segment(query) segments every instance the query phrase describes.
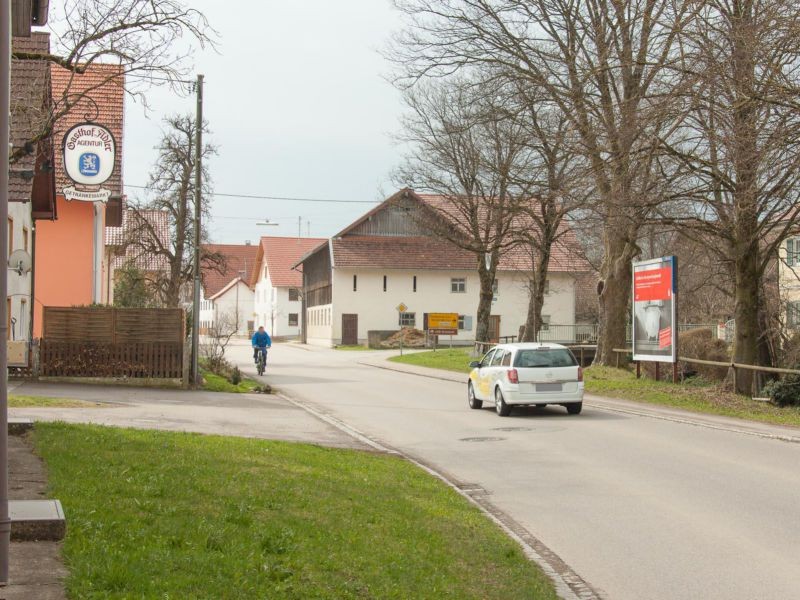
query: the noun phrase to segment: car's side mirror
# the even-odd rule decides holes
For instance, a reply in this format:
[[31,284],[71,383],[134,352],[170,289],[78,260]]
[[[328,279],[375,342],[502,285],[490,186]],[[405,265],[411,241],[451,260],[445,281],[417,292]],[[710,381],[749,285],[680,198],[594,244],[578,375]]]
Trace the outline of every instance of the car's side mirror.
[[472,368],[476,368],[480,367],[481,364],[480,361],[473,361],[469,363],[469,367]]

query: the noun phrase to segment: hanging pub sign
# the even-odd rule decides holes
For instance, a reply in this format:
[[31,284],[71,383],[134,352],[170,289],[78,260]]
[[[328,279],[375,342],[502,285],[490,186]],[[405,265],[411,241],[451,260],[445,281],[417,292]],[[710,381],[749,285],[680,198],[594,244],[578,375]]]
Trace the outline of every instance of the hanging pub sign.
[[638,361],[675,362],[677,358],[677,326],[676,319],[677,297],[677,257],[671,256],[633,263],[633,313],[632,318],[633,360]]
[[67,175],[76,185],[64,187],[63,192],[66,200],[72,200],[96,202],[107,202],[112,192],[101,187],[112,175],[115,167],[116,145],[114,137],[106,127],[89,122],[76,125],[68,130],[63,139],[63,163]]

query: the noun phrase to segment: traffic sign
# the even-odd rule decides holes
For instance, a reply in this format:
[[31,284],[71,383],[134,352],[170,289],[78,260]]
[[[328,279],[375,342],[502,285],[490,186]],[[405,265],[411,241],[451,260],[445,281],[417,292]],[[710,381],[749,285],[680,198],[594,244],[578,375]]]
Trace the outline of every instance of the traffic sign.
[[408,308],[405,304],[401,302],[396,308],[397,311],[400,312],[405,312],[409,309]]
[[456,330],[452,335],[456,335],[458,328],[458,313],[429,313],[427,322],[429,330],[432,329],[441,329]]
[[458,329],[447,328],[428,328],[428,335],[458,335]]

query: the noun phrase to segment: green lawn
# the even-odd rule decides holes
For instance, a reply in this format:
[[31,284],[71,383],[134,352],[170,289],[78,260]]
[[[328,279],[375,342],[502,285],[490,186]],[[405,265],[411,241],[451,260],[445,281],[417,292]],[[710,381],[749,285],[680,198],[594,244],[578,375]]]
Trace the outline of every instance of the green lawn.
[[190,434],[40,423],[32,434],[37,450],[47,463],[52,496],[61,499],[69,522],[63,553],[70,573],[66,583],[70,598],[295,598],[299,599],[396,598],[464,598],[487,599],[557,598],[550,582],[511,539],[457,493],[416,467],[396,457],[291,443]]
[[366,346],[360,345],[342,345],[338,346],[335,346],[335,350],[348,351],[371,351],[374,350]]
[[206,391],[232,393],[252,393],[260,384],[254,380],[244,377],[238,385],[234,385],[227,379],[223,377],[206,370],[201,369],[201,374],[204,381],[203,388]]
[[768,403],[759,402],[723,389],[718,385],[698,379],[676,384],[669,382],[659,382],[643,377],[637,380],[634,373],[626,370],[594,366],[585,370],[585,385],[587,393],[675,407],[695,412],[708,413],[792,426],[800,426],[800,407],[778,407]]
[[67,398],[57,398],[10,394],[8,397],[8,408],[93,408],[110,405]]
[[[659,382],[644,377],[638,381],[632,371],[594,366],[584,370],[586,393],[670,406],[697,412],[716,414],[792,426],[800,426],[800,408],[792,407],[781,408],[768,403],[760,402],[729,392],[714,384],[697,379],[678,384]],[[458,372],[469,373],[469,367],[471,347],[451,350],[442,350],[391,357],[391,361]]]
[[472,347],[467,348],[441,349],[435,351],[422,352],[407,354],[400,356],[390,357],[390,361],[413,365],[440,369],[457,372],[470,373],[469,363],[478,358],[470,358]]

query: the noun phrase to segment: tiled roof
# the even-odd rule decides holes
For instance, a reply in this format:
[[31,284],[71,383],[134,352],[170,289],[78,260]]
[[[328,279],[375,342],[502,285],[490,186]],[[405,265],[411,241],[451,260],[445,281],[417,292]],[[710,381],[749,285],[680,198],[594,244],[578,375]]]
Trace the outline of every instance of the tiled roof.
[[267,265],[273,286],[278,287],[300,287],[302,283],[302,274],[292,268],[304,255],[327,241],[325,238],[276,237],[266,236],[261,238],[259,260],[263,257]]
[[251,245],[207,244],[202,247],[210,253],[218,253],[225,257],[224,270],[222,274],[213,268],[206,266],[201,269],[201,274],[205,298],[211,298],[237,278],[241,277],[245,282],[249,282],[256,265],[256,257],[259,251],[259,246]]
[[64,170],[61,148],[64,135],[70,127],[85,121],[92,121],[109,129],[114,137],[116,145],[116,154],[114,175],[102,186],[116,195],[122,195],[123,124],[124,120],[124,74],[118,65],[104,64],[94,64],[82,74],[74,73],[56,65],[51,65],[53,97],[59,111],[66,101],[75,102],[67,114],[58,120],[54,131],[57,193],[61,194],[63,189],[71,184]]
[[[442,270],[477,270],[477,258],[475,253],[462,249],[440,237],[432,236],[361,236],[350,234],[355,225],[397,201],[402,196],[416,199],[446,217],[449,211],[456,212],[452,202],[442,196],[419,194],[407,189],[408,194],[399,192],[344,230],[332,240],[334,267],[384,268]],[[574,232],[563,223],[561,236],[552,249],[549,269],[553,272],[568,272],[573,273],[590,271],[590,267],[583,254]],[[498,269],[502,271],[529,271],[532,267],[533,256],[529,247],[519,245],[507,250],[501,257]],[[532,223],[519,218],[516,227],[529,228]]]
[[[42,60],[24,60],[12,59],[11,78],[11,142],[15,148],[21,147],[35,136],[45,124],[48,113],[48,98],[50,87],[50,73],[49,62]],[[36,151],[18,160],[10,169],[11,176],[9,180],[9,201],[30,202],[34,180],[21,177],[20,172],[31,172],[35,169]],[[28,53],[49,53],[49,34],[44,32],[35,32],[29,37],[13,37],[13,50]]]
[[[123,226],[117,227],[105,227],[105,245],[109,247],[124,248],[124,254],[113,256],[113,268],[120,268],[128,264],[133,264],[136,268],[146,271],[164,271],[168,269],[169,265],[166,257],[162,255],[152,255],[133,245],[125,245],[130,238],[133,227],[131,221],[132,210],[124,210],[122,217]],[[166,211],[152,210],[144,210],[140,212],[141,217],[151,224],[159,240],[164,244],[169,244],[170,230],[169,215]]]

